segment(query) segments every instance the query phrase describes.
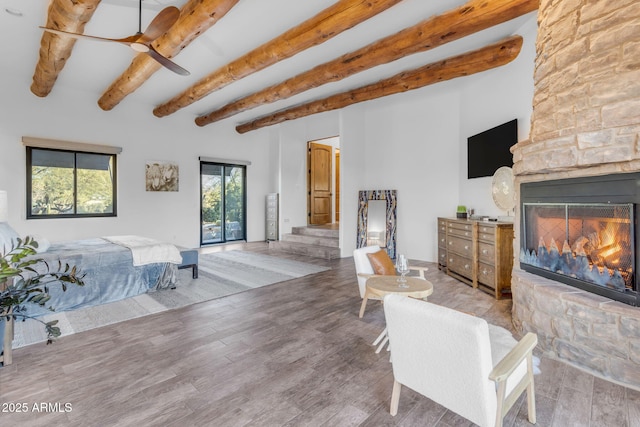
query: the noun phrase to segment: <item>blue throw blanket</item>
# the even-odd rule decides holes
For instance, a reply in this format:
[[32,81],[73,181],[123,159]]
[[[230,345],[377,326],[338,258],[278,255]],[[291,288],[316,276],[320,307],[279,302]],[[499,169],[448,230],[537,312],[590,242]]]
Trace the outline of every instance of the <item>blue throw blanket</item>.
[[[85,286],[68,285],[65,293],[59,284],[50,284],[49,291],[51,298],[45,307],[51,306],[57,311],[65,311],[112,302],[151,291],[173,286],[176,281],[177,264],[162,263],[134,266],[131,251],[126,248],[106,241],[100,238],[51,243],[50,248],[45,252],[34,255],[34,258],[42,258],[49,264],[50,270],[57,271],[60,262],[64,265],[76,266],[84,277]],[[51,310],[31,304],[27,314],[34,316],[50,314]],[[43,271],[41,265],[37,271]]]

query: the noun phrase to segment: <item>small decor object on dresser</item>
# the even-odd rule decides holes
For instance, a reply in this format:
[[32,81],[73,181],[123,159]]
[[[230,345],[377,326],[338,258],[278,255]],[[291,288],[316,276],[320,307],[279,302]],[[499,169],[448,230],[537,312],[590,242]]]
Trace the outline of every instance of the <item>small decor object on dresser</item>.
[[467,211],[466,206],[462,205],[458,205],[457,208],[456,217],[459,219],[466,219],[467,217]]

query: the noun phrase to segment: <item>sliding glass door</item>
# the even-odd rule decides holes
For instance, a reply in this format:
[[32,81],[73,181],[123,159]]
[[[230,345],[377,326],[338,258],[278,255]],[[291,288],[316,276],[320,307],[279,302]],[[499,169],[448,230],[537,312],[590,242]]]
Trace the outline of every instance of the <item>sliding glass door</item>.
[[235,165],[205,162],[201,162],[201,245],[242,240],[246,240],[246,167],[242,165]]

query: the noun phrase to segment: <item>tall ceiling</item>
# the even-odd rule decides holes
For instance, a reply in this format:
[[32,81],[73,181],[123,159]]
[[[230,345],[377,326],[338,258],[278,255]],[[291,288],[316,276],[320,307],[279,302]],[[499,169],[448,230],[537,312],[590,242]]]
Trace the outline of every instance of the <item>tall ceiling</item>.
[[[337,0],[239,0],[230,11],[171,60],[190,71],[190,76],[180,76],[161,67],[138,89],[126,97],[120,104],[135,104],[152,114],[154,107],[163,104],[212,72],[319,13]],[[381,13],[319,44],[226,86],[178,111],[182,119],[192,121],[197,117],[220,108],[230,102],[305,71],[414,25],[426,19],[465,4],[467,0],[403,0]],[[279,110],[372,83],[404,71],[485,46],[517,33],[518,29],[536,18],[533,12],[425,52],[413,54],[387,64],[379,65],[336,82],[326,84],[291,97],[257,107],[225,119],[230,127]],[[3,78],[12,78],[28,92],[34,74],[43,31],[37,27],[46,25],[49,0],[0,0],[0,34],[2,38],[0,72]],[[105,91],[128,67],[134,56],[134,51],[120,44],[78,40],[64,68],[60,73],[51,93],[61,94],[67,91],[79,91],[85,94],[87,105],[95,105]],[[138,0],[102,0],[84,30],[84,34],[112,38],[126,37],[138,31]],[[143,30],[161,9],[171,5],[181,8],[188,0],[143,0],[142,25]],[[105,110],[105,118],[111,113]]]

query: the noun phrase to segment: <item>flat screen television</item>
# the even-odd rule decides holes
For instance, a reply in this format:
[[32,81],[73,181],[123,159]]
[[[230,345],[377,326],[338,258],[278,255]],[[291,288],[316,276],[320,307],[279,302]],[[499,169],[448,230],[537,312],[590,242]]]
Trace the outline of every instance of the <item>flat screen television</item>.
[[515,119],[475,135],[468,138],[468,179],[474,178],[492,176],[497,169],[503,166],[513,167],[513,157],[510,151],[510,147],[517,143],[517,119]]

